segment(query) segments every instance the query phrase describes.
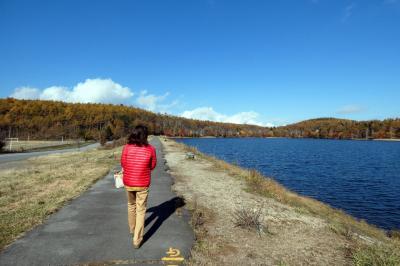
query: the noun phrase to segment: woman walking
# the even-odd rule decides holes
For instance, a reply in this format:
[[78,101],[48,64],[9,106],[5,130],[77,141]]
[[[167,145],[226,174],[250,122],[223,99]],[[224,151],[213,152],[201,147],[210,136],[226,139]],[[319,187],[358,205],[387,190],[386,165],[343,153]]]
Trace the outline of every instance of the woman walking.
[[145,217],[147,201],[151,179],[151,171],[155,168],[157,161],[155,148],[147,142],[148,132],[147,127],[138,124],[128,138],[128,143],[124,146],[121,157],[121,165],[123,169],[123,180],[126,190],[128,205],[128,220],[130,232],[133,236],[132,240],[134,248],[139,248],[143,239]]

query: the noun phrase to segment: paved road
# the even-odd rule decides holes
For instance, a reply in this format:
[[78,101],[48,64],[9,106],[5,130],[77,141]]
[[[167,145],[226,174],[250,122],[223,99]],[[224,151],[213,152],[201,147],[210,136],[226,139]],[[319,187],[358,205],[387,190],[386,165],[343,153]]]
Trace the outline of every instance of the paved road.
[[100,145],[99,143],[95,143],[89,145],[78,148],[70,148],[57,150],[41,151],[33,152],[15,153],[1,154],[0,157],[0,164],[9,162],[22,160],[37,156],[47,155],[49,154],[62,153],[76,151],[83,151],[99,147]]
[[118,189],[113,188],[113,176],[110,174],[92,186],[89,190],[49,217],[44,224],[38,226],[23,237],[17,240],[0,254],[0,265],[70,265],[90,263],[129,265],[161,265],[159,261],[170,247],[179,249],[183,257],[187,258],[194,239],[192,230],[189,224],[189,214],[184,207],[181,212],[175,212],[176,208],[185,204],[171,191],[172,178],[165,170],[164,159],[161,151],[162,147],[158,138],[154,138],[151,143],[157,148],[158,164],[152,175],[152,179],[146,216],[146,225],[143,245],[138,249],[133,249],[127,221],[127,203],[124,188]]

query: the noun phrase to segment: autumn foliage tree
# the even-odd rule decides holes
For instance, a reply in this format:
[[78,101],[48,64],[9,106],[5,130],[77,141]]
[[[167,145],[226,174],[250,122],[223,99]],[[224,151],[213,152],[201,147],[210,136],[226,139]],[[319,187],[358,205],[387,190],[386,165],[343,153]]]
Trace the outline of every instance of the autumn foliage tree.
[[172,136],[189,137],[213,136],[220,137],[282,137],[305,138],[323,138],[346,139],[361,138],[365,139],[374,138],[400,138],[400,119],[373,120],[367,121],[357,121],[344,119],[326,118],[312,119],[285,126],[268,128],[259,126],[196,120],[169,115],[151,112],[131,106],[87,103],[68,103],[57,101],[27,100],[19,100],[11,98],[0,99],[0,139],[10,136],[22,139],[75,139],[96,140],[104,143],[109,140],[117,139],[126,136],[138,123],[147,125],[151,134]]
[[105,141],[119,138],[124,136],[138,124],[143,124],[147,125],[151,134],[164,134],[170,136],[189,136],[193,137],[210,136],[232,137],[243,136],[253,136],[262,137],[271,134],[271,129],[252,125],[243,125],[194,120],[165,114],[158,114],[130,106],[125,105],[68,103],[56,101],[28,100],[0,99],[0,137],[8,136],[10,131],[13,137],[37,139],[57,139],[62,137],[74,139],[79,138],[89,140],[91,139]]
[[389,138],[400,138],[400,119],[386,119],[382,121],[380,120],[358,121],[344,119],[328,118],[320,118],[318,119],[312,119],[289,125],[278,128],[274,130],[275,136],[311,138],[322,138],[345,139],[366,139]]

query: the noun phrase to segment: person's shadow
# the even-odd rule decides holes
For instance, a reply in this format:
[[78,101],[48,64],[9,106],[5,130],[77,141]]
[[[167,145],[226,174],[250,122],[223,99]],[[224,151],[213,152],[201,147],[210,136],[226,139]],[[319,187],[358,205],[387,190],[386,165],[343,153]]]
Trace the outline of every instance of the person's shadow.
[[169,218],[176,210],[177,209],[184,206],[185,204],[184,199],[180,197],[175,197],[157,206],[152,207],[146,210],[148,211],[145,212],[152,212],[152,213],[145,221],[145,227],[151,223],[154,219],[157,219],[152,226],[145,234],[143,237],[143,243],[144,243],[155,233],[165,220]]

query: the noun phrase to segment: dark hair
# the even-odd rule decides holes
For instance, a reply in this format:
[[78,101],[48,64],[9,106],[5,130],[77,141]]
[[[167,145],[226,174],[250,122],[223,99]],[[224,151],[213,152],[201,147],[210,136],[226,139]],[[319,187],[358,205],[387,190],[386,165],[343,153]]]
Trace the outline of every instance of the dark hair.
[[148,136],[148,129],[147,127],[142,125],[139,125],[135,127],[130,135],[129,134],[128,140],[128,144],[134,144],[140,146],[147,146],[148,144],[147,138]]

